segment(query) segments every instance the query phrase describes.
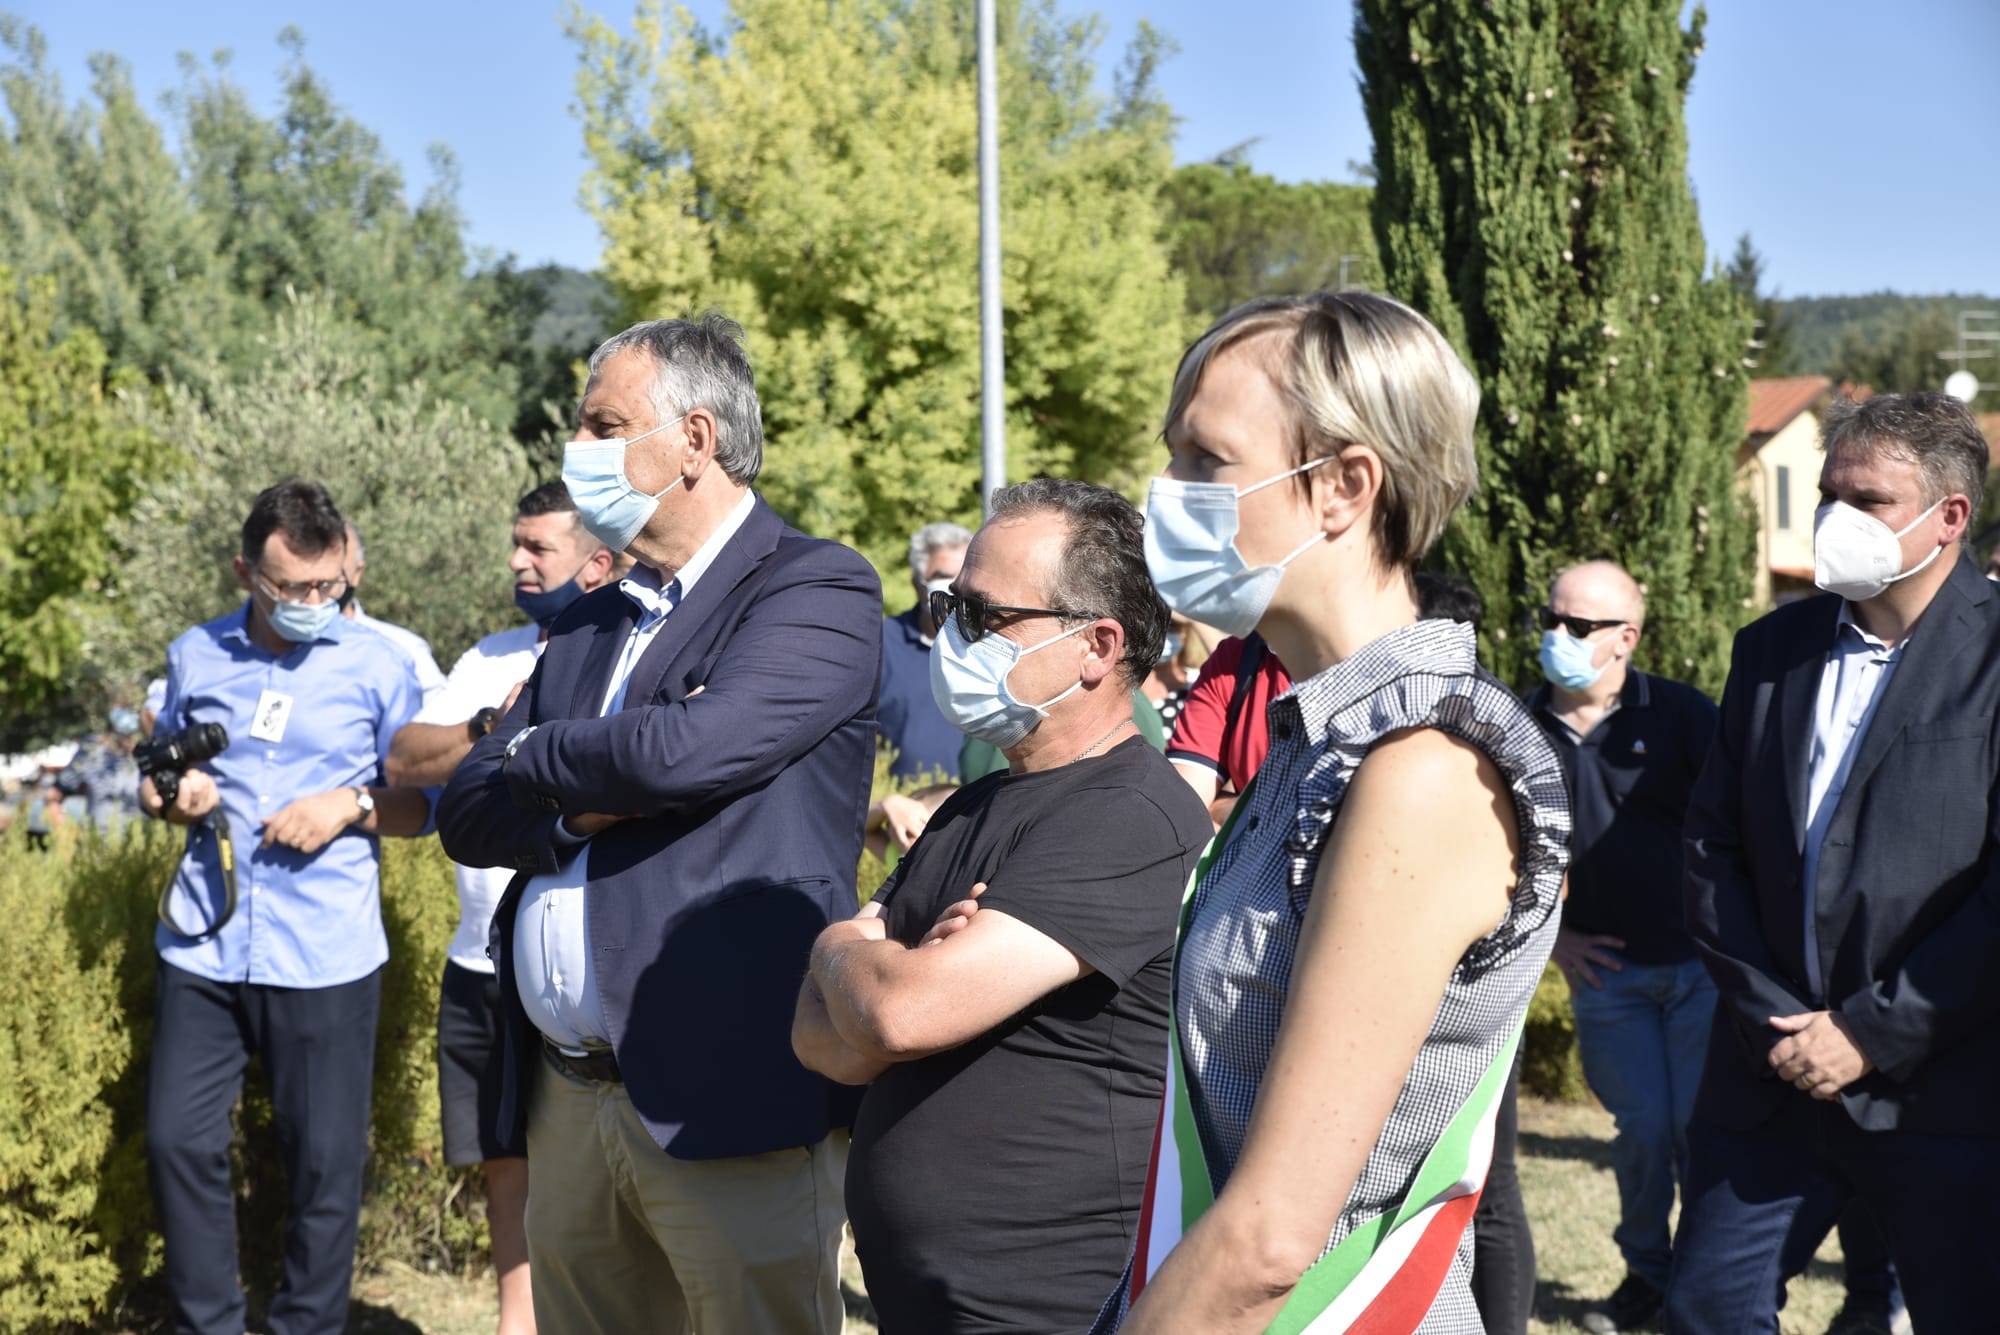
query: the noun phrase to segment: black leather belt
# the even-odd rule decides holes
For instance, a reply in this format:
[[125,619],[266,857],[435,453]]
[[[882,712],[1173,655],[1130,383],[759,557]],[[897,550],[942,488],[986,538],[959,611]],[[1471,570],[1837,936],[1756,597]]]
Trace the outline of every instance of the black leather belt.
[[624,1083],[616,1060],[611,1048],[592,1050],[580,1056],[565,1050],[544,1035],[542,1041],[544,1057],[556,1069],[579,1080],[618,1084]]

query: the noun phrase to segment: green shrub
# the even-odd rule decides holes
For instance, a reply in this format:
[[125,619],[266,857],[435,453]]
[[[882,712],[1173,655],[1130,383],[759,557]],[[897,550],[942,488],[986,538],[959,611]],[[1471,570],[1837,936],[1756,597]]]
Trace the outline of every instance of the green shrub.
[[1529,1008],[1523,1042],[1522,1091],[1537,1097],[1564,1102],[1584,1102],[1590,1098],[1578,1053],[1568,986],[1553,963],[1547,964]]
[[0,863],[0,998],[0,1145],[0,1332],[34,1331],[86,1320],[103,1309],[120,1276],[99,1229],[100,1174],[116,1143],[112,1111],[102,1097],[107,1083],[119,1080],[134,1060],[134,1049],[118,1002],[122,942],[105,942],[87,962],[67,919],[60,878],[76,841],[61,837],[54,853],[32,854],[10,839]]
[[[60,831],[51,854],[30,854],[19,840],[0,840],[0,911],[9,927],[0,954],[0,1113],[0,1333],[30,1332],[91,1323],[129,1300],[137,1283],[158,1269],[160,1250],[147,1183],[144,1139],[147,1065],[156,977],[155,903],[180,854],[182,832],[141,821],[114,838]],[[477,1174],[443,1166],[435,1065],[435,1027],[439,980],[458,911],[451,867],[434,839],[384,841],[383,910],[390,948],[377,1041],[368,1190],[363,1209],[358,1259],[364,1268],[392,1260],[427,1268],[472,1269],[485,1263],[488,1241]],[[260,1306],[278,1279],[286,1195],[266,1084],[254,1061],[236,1111],[235,1176],[244,1283]]]

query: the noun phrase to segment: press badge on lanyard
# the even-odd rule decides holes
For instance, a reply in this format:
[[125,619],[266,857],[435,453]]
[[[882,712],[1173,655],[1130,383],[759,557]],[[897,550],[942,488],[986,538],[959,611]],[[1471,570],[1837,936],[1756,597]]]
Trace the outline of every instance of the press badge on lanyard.
[[250,731],[251,737],[276,744],[282,741],[294,702],[291,696],[267,689],[263,691],[258,702]]

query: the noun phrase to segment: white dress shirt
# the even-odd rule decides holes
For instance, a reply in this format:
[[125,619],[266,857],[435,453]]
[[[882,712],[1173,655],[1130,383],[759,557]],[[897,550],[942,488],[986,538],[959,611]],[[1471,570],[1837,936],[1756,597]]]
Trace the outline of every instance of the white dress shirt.
[[372,617],[362,608],[357,599],[354,603],[352,621],[368,628],[390,640],[407,658],[416,674],[426,705],[445,687],[446,679],[436,662],[427,641],[407,628]]
[[1852,618],[1850,604],[1844,604],[1836,627],[1836,642],[1827,654],[1815,702],[1808,787],[1807,825],[1803,847],[1804,951],[1809,986],[1815,1001],[1824,1002],[1816,918],[1817,869],[1823,844],[1851,771],[1859,745],[1875,713],[1883,691],[1894,672],[1907,638],[1893,647],[1862,629]]
[[[415,722],[448,726],[464,724],[485,707],[500,707],[513,687],[531,674],[542,650],[540,627],[532,623],[483,637],[456,662],[441,691],[427,694]],[[510,868],[454,866],[461,913],[456,932],[447,949],[448,960],[462,968],[488,975],[495,971],[488,953],[488,935],[493,913],[514,873]]]
[[[587,915],[589,844],[586,839],[556,872],[534,875],[524,889],[514,923],[512,953],[515,982],[526,1014],[552,1042],[575,1053],[610,1043],[592,962]],[[675,607],[684,599],[754,509],[755,495],[747,490],[735,508],[671,582],[663,582],[659,571],[642,565],[618,585],[640,612],[611,675],[599,717],[623,711],[631,674]],[[558,826],[558,846],[565,840],[566,827]]]

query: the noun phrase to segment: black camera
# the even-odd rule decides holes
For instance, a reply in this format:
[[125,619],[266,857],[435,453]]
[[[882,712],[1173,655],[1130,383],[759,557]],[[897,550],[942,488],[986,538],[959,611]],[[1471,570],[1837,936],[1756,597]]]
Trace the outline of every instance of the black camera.
[[156,737],[135,747],[132,753],[133,759],[143,776],[151,779],[164,805],[173,805],[178,795],[181,775],[193,767],[210,760],[229,745],[228,731],[221,725],[214,723],[196,723],[179,732]]

